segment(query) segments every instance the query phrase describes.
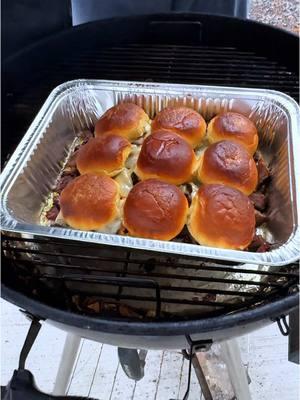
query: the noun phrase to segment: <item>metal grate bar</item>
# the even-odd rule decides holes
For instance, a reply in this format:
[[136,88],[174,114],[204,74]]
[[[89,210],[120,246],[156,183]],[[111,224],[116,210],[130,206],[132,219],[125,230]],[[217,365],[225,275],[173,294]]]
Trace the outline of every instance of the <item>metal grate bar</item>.
[[[173,274],[169,273],[167,274],[151,272],[148,272],[147,275],[140,273],[127,271],[126,274],[131,275],[146,276],[150,278],[156,278],[175,279],[189,281],[202,282],[206,282],[223,283],[245,285],[254,285],[262,287],[281,287],[281,283],[275,282],[261,282],[263,281],[253,282],[252,280],[236,279],[230,279],[214,277],[213,278],[207,277],[198,277],[180,274]],[[75,269],[80,269],[84,270],[93,271],[91,270],[98,271],[104,273],[110,273],[113,271],[109,270],[97,269],[89,269],[82,266],[75,266]],[[61,255],[45,252],[40,253],[44,255],[59,257]],[[31,253],[38,254],[38,250],[33,252],[27,252],[27,253]],[[116,273],[121,274],[124,272],[122,271],[116,271]],[[23,250],[24,254],[27,250]],[[73,256],[67,256],[70,258]],[[39,264],[43,264],[42,262]]]
[[[231,267],[227,266],[222,266],[215,264],[215,260],[210,261],[213,266],[207,265],[209,262],[204,262],[200,259],[198,265],[189,265],[188,258],[185,263],[178,263],[175,258],[169,261],[165,261],[155,260],[155,265],[158,267],[182,268],[187,269],[198,270],[200,269],[210,271],[232,272],[239,273],[263,275],[270,276],[292,278],[296,279],[298,276],[297,272],[294,273],[282,271],[267,271],[244,268]],[[129,263],[139,265],[147,263],[147,261],[139,259],[131,258],[129,260],[125,257],[116,257],[94,256],[61,252],[56,249],[55,253],[39,250],[17,248],[3,243],[3,249],[5,250],[17,253],[25,253],[43,255],[54,257],[63,257],[88,260],[93,261],[113,262],[117,263],[124,262],[131,262]],[[69,247],[75,247],[84,251],[87,247],[101,251],[101,248],[95,246],[91,246],[88,244],[85,246],[70,242],[63,243],[55,240],[48,243],[55,246],[63,245]],[[41,264],[56,267],[69,267],[65,264],[56,262],[55,263],[46,261],[30,260],[26,260],[26,262],[32,262],[36,264]],[[42,240],[28,239],[20,239],[21,242],[40,243],[38,244],[46,243]],[[100,269],[89,265],[86,265],[84,268],[95,272]],[[76,265],[71,266],[79,269],[84,267]],[[19,240],[15,238],[11,238],[12,241]],[[153,259],[149,258],[150,265]]]

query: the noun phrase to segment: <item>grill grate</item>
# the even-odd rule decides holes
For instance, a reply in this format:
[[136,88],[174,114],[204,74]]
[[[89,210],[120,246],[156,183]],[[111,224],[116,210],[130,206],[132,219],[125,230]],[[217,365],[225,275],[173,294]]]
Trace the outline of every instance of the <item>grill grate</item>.
[[120,47],[112,47],[82,51],[77,54],[70,55],[66,59],[44,68],[35,79],[34,85],[30,91],[24,90],[16,106],[41,105],[41,97],[45,98],[56,85],[71,79],[87,78],[92,79],[135,80],[142,81],[173,82],[210,85],[252,87],[280,90],[298,99],[299,80],[297,75],[278,63],[267,58],[248,51],[243,51],[230,47],[181,46],[163,45],[138,45],[133,44]]
[[[13,260],[14,278],[12,284],[25,293],[42,298],[50,305],[55,305],[58,300],[65,309],[89,313],[89,308],[84,308],[73,301],[80,297],[82,303],[91,304],[100,301],[104,304],[124,305],[130,309],[123,315],[118,313],[118,317],[128,318],[128,312],[134,317],[165,319],[181,317],[189,318],[198,315],[218,315],[247,308],[288,293],[289,289],[298,283],[297,264],[278,270],[271,270],[235,265],[226,265],[216,261],[175,258],[160,254],[154,259],[151,253],[146,254],[131,250],[116,249],[110,250],[101,246],[91,244],[83,245],[79,243],[59,240],[20,238],[16,236],[4,236],[2,249],[5,256]],[[17,275],[18,281],[14,280]]]
[[14,125],[14,135],[3,135],[3,146],[6,153],[11,153],[21,139],[24,133],[51,91],[58,85],[69,80],[80,78],[164,82],[226,86],[252,87],[279,90],[299,101],[299,79],[297,74],[287,69],[285,65],[257,55],[253,52],[240,50],[233,47],[220,47],[167,45],[129,44],[123,46],[97,48],[91,49],[87,48],[75,53],[65,56],[63,60],[56,59],[54,63],[48,63],[30,76],[19,82],[15,89],[6,86],[5,88],[2,132],[9,132]]
[[[86,298],[101,297],[107,303],[130,305],[135,312],[117,313],[118,318],[133,318],[181,319],[230,313],[270,301],[278,297],[285,296],[298,281],[298,268],[296,264],[278,269],[232,264],[214,261],[185,258],[173,258],[162,254],[146,253],[79,243],[41,238],[23,238],[3,235],[2,240],[2,253],[9,263],[3,263],[5,284],[48,304],[69,310],[90,313],[92,309],[84,307]],[[299,77],[284,65],[252,52],[230,47],[187,46],[155,44],[128,44],[122,46],[95,48],[91,49],[87,47],[79,52],[68,54],[67,50],[63,60],[58,59],[19,81],[15,88],[5,87],[5,94],[3,133],[3,146],[6,156],[15,147],[52,89],[65,81],[79,78],[145,81],[263,88],[283,91],[298,101]],[[101,311],[106,312],[106,308],[102,306]],[[13,125],[14,135],[10,134]]]

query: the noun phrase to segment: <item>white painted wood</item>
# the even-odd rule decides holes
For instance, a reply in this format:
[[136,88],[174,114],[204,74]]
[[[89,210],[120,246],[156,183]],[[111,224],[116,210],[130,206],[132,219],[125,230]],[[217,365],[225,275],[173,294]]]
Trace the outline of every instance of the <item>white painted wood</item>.
[[164,352],[164,353],[160,377],[159,377],[157,394],[156,395],[155,400],[161,400],[176,399],[179,389],[180,378],[182,362],[182,354],[177,352],[168,352]]
[[66,395],[67,391],[74,367],[76,360],[78,351],[80,347],[81,342],[81,338],[75,335],[68,333],[65,339],[64,346],[62,354],[60,358],[60,362],[55,380],[54,388],[52,394],[58,396]]
[[114,386],[110,397],[109,400],[130,400],[132,399],[134,395],[135,385],[135,381],[132,380],[127,377],[123,371],[121,366],[119,363],[117,372]]
[[81,353],[83,345],[85,340],[83,338],[80,343],[79,349],[77,355],[74,365],[74,367],[71,376],[68,386],[67,390],[67,394],[69,394],[70,388],[73,381],[75,372],[76,372],[78,363],[82,353]]
[[[44,323],[43,324],[39,334],[27,359],[26,366],[34,375],[37,385],[39,389],[48,393],[52,392],[55,379],[66,335],[64,332]],[[13,373],[13,370],[17,368],[19,355],[28,331],[30,323],[19,310],[18,308],[1,299],[1,384],[6,385]]]
[[225,341],[220,344],[222,357],[225,362],[231,384],[235,395],[238,400],[251,400],[251,395],[250,393],[246,371],[242,362],[239,345],[237,339],[234,339]]
[[[202,400],[202,393],[194,370],[192,367],[191,377],[189,400]],[[188,376],[188,361],[184,359],[184,361],[182,367],[182,375],[180,383],[180,385],[177,397],[180,400],[182,400],[187,388]]]
[[288,350],[288,339],[280,334],[276,323],[271,325],[239,339],[241,346],[241,353],[244,364],[248,365],[248,370],[251,380],[250,389],[253,400],[298,400],[300,396],[299,366],[293,363],[288,362],[287,358]]
[[162,360],[163,352],[161,351],[148,351],[146,359],[145,370],[145,376],[141,381],[137,382],[134,394],[134,399],[154,400],[155,395],[161,369]]
[[118,364],[117,348],[109,345],[104,345],[102,350],[100,359],[98,365],[96,369],[95,376],[91,388],[90,392],[90,396],[99,399],[104,400],[108,400],[110,397],[114,387],[117,374]]
[[20,352],[29,327],[29,323],[16,307],[4,301],[1,301],[1,372],[1,384],[4,385],[8,382],[12,375],[14,369],[18,368],[18,357]]
[[84,338],[77,361],[76,366],[72,375],[70,385],[68,391],[68,395],[75,395],[88,396],[94,379],[95,374],[99,361],[103,345],[102,344],[85,339]]
[[[168,400],[172,396],[172,392],[181,400],[186,389],[187,367],[187,362],[182,363],[181,355],[173,352],[165,352],[162,363],[162,352],[156,351],[147,352],[145,378],[136,384],[134,393],[131,386],[118,368],[117,349],[104,344],[101,351],[101,344],[84,340],[74,368],[71,380],[69,392],[78,395],[87,395],[102,400],[112,400],[120,386],[127,397],[127,386],[133,397],[129,400],[154,400],[156,394],[156,400]],[[299,396],[299,366],[287,361],[287,338],[279,334],[278,327],[274,324],[239,339],[243,362],[248,368],[252,381],[250,388],[253,400],[297,400]],[[33,373],[40,388],[46,392],[51,393],[63,348],[65,333],[44,323],[42,328],[35,344],[29,356],[27,366]],[[29,323],[15,306],[1,300],[1,385],[6,384],[18,364],[18,357],[29,327]],[[198,382],[193,372],[190,400],[199,400],[200,396]],[[170,397],[161,397],[165,394]],[[170,391],[165,388],[170,387]]]

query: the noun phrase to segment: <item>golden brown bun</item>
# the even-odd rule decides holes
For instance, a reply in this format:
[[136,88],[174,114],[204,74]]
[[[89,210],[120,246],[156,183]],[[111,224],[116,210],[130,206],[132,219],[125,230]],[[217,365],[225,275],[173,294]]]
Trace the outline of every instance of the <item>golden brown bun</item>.
[[95,136],[98,137],[105,133],[114,133],[121,136],[125,137],[129,140],[133,140],[141,136],[144,132],[146,128],[149,123],[149,117],[142,108],[133,103],[121,103],[106,111],[102,117],[98,121],[95,126]]
[[114,176],[120,172],[124,167],[127,158],[131,150],[131,144],[126,138],[112,134],[106,134],[99,137],[90,139],[87,143],[78,150],[78,154],[76,158],[76,162],[77,168],[81,174],[89,173],[99,175],[103,175]]
[[210,143],[214,143],[223,140],[229,140],[237,142],[244,146],[251,155],[253,155],[257,148],[259,140],[257,130],[254,123],[248,118],[241,114],[232,112],[228,112],[216,116],[209,122],[207,130],[207,136]]
[[201,182],[205,184],[210,184],[217,183],[227,185],[235,188],[247,195],[250,195],[256,188],[258,181],[258,177],[257,168],[254,160],[244,147],[237,143],[225,140],[211,145],[207,148],[201,156],[198,172],[198,177]]
[[137,183],[130,192],[126,200],[124,207],[124,225],[131,235],[146,238],[165,240],[170,240],[179,234],[185,225],[188,209],[188,202],[182,191],[175,186],[155,179],[151,179]]
[[98,230],[105,227],[109,223],[113,221],[118,216],[118,208],[119,192],[117,183],[112,178],[105,176],[101,176],[86,174],[76,178],[67,185],[61,193],[60,200],[61,211],[64,219],[67,224],[76,229],[87,230]]
[[160,129],[166,129],[172,131],[176,133],[186,140],[193,148],[200,144],[202,141],[206,131],[206,123],[202,116],[197,112],[191,108],[180,106],[175,107],[168,107],[164,109],[158,114],[156,116],[152,123],[152,130],[153,132]]
[[196,157],[192,148],[187,142],[178,135],[172,132],[165,130],[161,130],[155,132],[147,137],[144,141],[137,162],[136,173],[141,180],[156,178],[177,185],[190,181],[193,173],[197,167],[197,162]]
[[253,205],[246,195],[235,189],[222,185],[214,184],[216,185],[206,185],[201,187],[193,199],[189,214],[188,228],[194,239],[200,244],[209,246],[232,249],[245,249],[252,241],[255,231],[255,213]]

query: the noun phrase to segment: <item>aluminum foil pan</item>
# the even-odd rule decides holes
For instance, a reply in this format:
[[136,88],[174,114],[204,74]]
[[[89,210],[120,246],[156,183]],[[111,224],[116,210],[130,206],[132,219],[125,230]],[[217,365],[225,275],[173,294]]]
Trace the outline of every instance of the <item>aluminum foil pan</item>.
[[[274,91],[239,88],[213,87],[206,86],[89,80],[77,80],[64,83],[53,90],[33,122],[6,166],[1,176],[2,195],[1,200],[1,224],[3,230],[36,236],[44,236],[98,243],[104,245],[125,247],[131,249],[139,249],[200,258],[207,258],[261,265],[285,265],[300,258],[300,158],[296,155],[300,148],[299,109],[293,99],[282,93]],[[206,120],[223,111],[236,111],[248,116],[258,127],[260,138],[260,149],[264,158],[272,168],[272,179],[269,198],[270,208],[269,222],[265,233],[271,241],[276,243],[277,247],[267,253],[260,253],[223,249],[192,244],[144,239],[119,235],[75,230],[67,228],[42,226],[39,222],[41,209],[61,170],[61,163],[66,157],[77,133],[94,125],[97,119],[110,107],[124,100],[134,102],[144,108],[151,118],[166,105],[181,104],[191,107],[200,112]]]

